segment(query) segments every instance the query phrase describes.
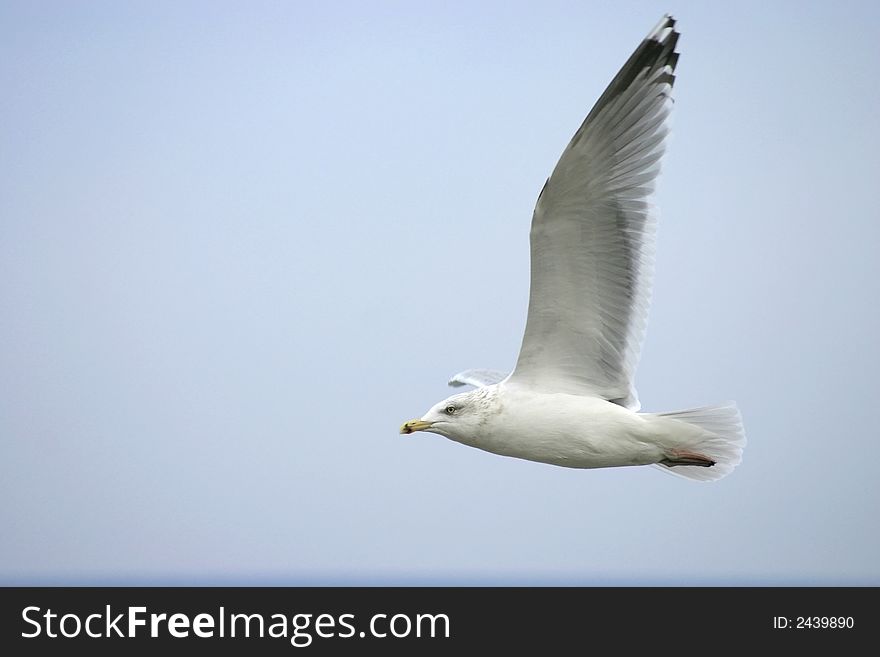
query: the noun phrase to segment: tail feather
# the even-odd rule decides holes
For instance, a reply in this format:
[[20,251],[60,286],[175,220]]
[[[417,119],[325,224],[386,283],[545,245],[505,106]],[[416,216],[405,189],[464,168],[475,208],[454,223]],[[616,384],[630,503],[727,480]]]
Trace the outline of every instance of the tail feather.
[[656,415],[687,423],[703,430],[705,434],[703,440],[690,448],[715,462],[707,468],[705,464],[697,465],[671,465],[659,464],[655,466],[669,473],[693,480],[706,481],[714,481],[722,478],[731,472],[742,461],[742,452],[746,445],[746,440],[740,412],[734,402],[728,402],[721,405],[703,407],[681,411],[658,413]]

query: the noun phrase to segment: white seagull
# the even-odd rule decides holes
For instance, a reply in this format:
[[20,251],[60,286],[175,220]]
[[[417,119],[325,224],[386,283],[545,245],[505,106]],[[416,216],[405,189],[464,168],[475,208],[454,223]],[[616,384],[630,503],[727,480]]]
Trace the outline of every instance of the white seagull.
[[451,386],[474,385],[477,389],[450,397],[434,405],[422,418],[403,423],[401,434],[426,431],[497,454],[572,468],[653,465],[692,480],[720,480],[738,465],[746,442],[740,415],[735,403],[664,413],[642,413],[633,380],[646,326],[655,248],[656,219],[649,203],[664,148],[677,60],[675,19],[667,15],[646,37],[611,82],[571,140],[538,197],[531,225],[531,283],[527,322],[518,361],[512,373],[481,369],[463,371],[448,381]]

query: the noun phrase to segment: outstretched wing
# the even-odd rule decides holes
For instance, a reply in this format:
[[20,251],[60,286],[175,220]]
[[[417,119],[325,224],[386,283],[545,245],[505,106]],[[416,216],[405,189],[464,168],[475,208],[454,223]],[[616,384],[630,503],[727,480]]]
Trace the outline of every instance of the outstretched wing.
[[672,17],[666,16],[641,43],[604,92],[566,148],[538,198],[531,227],[531,285],[527,324],[518,361],[510,380],[550,391],[594,394],[637,411],[640,404],[632,382],[645,331],[653,270],[655,219],[649,204],[664,147],[677,55],[675,48],[679,36]]

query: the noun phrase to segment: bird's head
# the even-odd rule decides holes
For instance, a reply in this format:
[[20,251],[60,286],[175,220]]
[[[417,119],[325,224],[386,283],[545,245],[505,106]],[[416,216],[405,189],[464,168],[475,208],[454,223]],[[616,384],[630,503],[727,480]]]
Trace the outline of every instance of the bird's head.
[[400,429],[400,434],[410,434],[420,430],[438,434],[459,442],[471,443],[478,436],[482,427],[485,423],[491,402],[490,389],[496,386],[490,386],[465,393],[453,395],[436,404],[420,418],[405,422]]

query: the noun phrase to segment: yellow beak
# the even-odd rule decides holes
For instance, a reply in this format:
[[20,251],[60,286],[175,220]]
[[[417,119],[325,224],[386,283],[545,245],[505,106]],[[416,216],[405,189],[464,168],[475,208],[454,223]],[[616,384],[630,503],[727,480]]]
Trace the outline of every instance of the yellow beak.
[[421,431],[430,428],[433,424],[430,422],[426,422],[419,419],[415,419],[407,422],[402,425],[400,429],[400,434],[410,434],[417,431]]

